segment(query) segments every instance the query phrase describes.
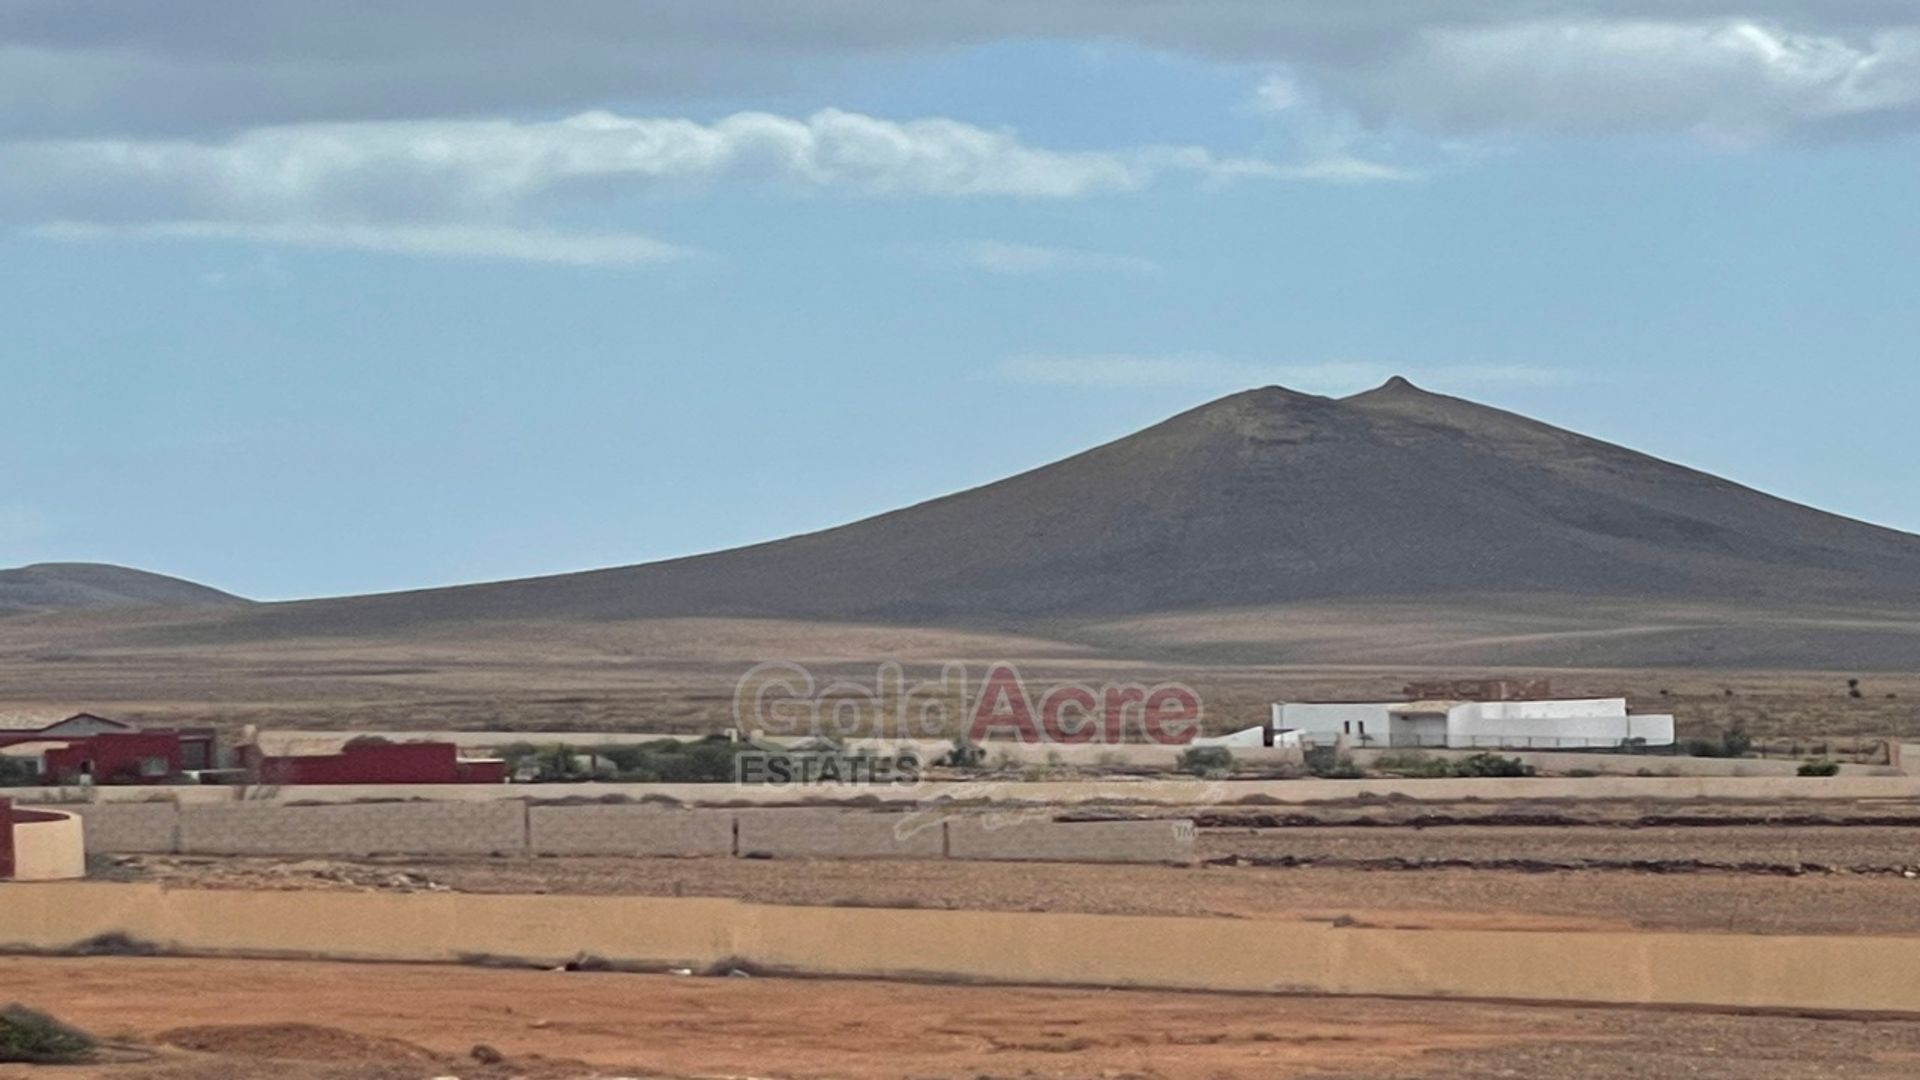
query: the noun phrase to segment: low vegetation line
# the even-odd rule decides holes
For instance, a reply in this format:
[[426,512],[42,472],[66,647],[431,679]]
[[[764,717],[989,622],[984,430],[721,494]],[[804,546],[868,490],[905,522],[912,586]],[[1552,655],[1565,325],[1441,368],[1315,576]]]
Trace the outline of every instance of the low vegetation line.
[[1476,859],[1451,857],[1421,858],[1412,857],[1274,856],[1230,855],[1202,861],[1204,866],[1276,868],[1319,868],[1390,872],[1397,871],[1467,870],[1536,873],[1595,871],[1658,874],[1720,874],[1764,876],[1853,875],[1920,879],[1920,864],[1874,864],[1846,865],[1805,862],[1742,862],[1690,859],[1576,859],[1558,860],[1527,858]]
[[1332,819],[1308,813],[1259,813],[1203,811],[1188,815],[1198,828],[1280,829],[1297,828],[1380,828],[1413,829],[1448,827],[1549,827],[1627,829],[1650,828],[1810,828],[1876,827],[1881,828],[1920,828],[1920,815],[1876,815],[1840,816],[1809,814],[1780,815],[1770,814],[1717,815],[1652,814],[1612,819],[1552,813],[1420,814],[1389,818],[1364,815],[1352,818]]

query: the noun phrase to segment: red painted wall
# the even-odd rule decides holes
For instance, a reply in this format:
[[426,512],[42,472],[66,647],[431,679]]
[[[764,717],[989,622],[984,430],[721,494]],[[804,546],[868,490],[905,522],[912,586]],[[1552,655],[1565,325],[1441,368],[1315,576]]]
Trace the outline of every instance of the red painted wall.
[[449,743],[350,744],[334,755],[272,757],[261,756],[251,747],[242,752],[245,764],[256,772],[259,783],[288,785],[311,784],[381,784],[496,783],[505,781],[505,767],[503,762],[461,762],[456,744]]
[[13,875],[15,867],[13,829],[13,813],[11,801],[6,799],[0,799],[0,880],[10,879]]
[[[165,782],[181,772],[181,742],[177,731],[158,731],[133,734],[99,734],[75,741],[67,747],[48,751],[44,756],[46,776],[58,783],[70,783],[79,776],[90,773],[96,784]],[[165,772],[156,776],[143,773],[140,765],[147,759],[159,759],[165,763]]]

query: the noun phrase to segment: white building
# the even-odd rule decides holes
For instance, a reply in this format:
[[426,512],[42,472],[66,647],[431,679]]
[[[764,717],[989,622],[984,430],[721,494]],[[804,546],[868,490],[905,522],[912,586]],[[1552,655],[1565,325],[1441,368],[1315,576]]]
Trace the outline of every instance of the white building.
[[1671,745],[1675,740],[1672,715],[1629,713],[1625,698],[1481,701],[1439,700],[1375,703],[1274,703],[1271,708],[1268,745],[1296,741],[1326,746],[1341,741],[1354,748],[1563,749],[1609,748],[1634,743],[1651,746]]

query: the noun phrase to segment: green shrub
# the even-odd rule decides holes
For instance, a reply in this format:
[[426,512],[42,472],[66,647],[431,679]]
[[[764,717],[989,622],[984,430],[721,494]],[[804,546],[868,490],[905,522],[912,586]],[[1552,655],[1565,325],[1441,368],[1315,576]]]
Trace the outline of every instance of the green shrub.
[[1741,723],[1736,722],[1722,735],[1722,748],[1726,757],[1736,758],[1747,756],[1753,746],[1753,739]]
[[1600,775],[1596,770],[1581,768],[1567,770],[1565,775],[1570,778],[1592,778]]
[[1180,770],[1198,776],[1216,776],[1230,773],[1234,765],[1233,756],[1228,748],[1217,746],[1189,747],[1180,755],[1178,765]]
[[987,753],[985,748],[977,744],[969,742],[963,735],[955,738],[952,746],[937,763],[944,766],[966,769],[977,769],[986,765]]
[[1722,733],[1718,741],[1699,739],[1687,740],[1682,746],[1688,756],[1711,758],[1737,758],[1747,756],[1753,745],[1753,738],[1740,723],[1736,723]]
[[1488,752],[1481,752],[1453,763],[1453,776],[1470,778],[1525,777],[1534,775],[1533,768],[1512,757],[1504,757]]
[[1803,762],[1798,769],[1798,775],[1804,777],[1831,777],[1837,775],[1840,766],[1838,762],[1828,759],[1816,759]]
[[0,1010],[0,1063],[49,1064],[69,1064],[83,1061],[96,1045],[91,1037],[48,1016],[18,1005],[12,1005]]
[[1334,746],[1313,746],[1306,749],[1304,756],[1306,768],[1310,774],[1318,778],[1333,779],[1357,779],[1366,777],[1365,771],[1357,766],[1350,757],[1340,755]]
[[1439,778],[1453,775],[1451,762],[1416,751],[1384,754],[1375,760],[1375,769],[1416,778]]
[[19,759],[4,756],[0,756],[0,787],[23,787],[36,785],[40,782],[40,778],[28,763]]

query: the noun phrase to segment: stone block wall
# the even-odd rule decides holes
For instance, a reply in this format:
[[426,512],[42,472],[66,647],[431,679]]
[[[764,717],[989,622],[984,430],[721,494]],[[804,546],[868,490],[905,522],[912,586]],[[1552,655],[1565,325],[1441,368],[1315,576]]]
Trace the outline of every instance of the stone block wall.
[[184,854],[357,856],[383,854],[456,855],[522,854],[527,850],[526,803],[510,801],[490,803],[411,803],[298,806],[249,803],[181,807],[179,821],[179,851]]
[[690,810],[644,805],[595,805],[587,806],[533,806],[529,808],[529,842],[532,855],[725,856],[734,852],[734,813],[723,810]]
[[936,859],[945,855],[944,823],[937,818],[908,813],[892,813],[824,808],[742,810],[735,813],[738,824],[738,852],[741,856],[784,858],[905,858]]

